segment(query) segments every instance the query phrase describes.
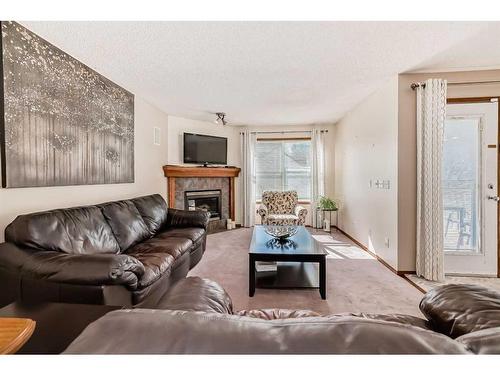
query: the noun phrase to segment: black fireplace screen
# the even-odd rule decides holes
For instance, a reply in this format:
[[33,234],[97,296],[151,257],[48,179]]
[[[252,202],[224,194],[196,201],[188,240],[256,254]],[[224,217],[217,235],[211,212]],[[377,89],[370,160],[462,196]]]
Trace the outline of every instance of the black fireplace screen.
[[211,219],[216,219],[221,218],[221,190],[199,190],[195,191],[185,191],[185,210],[201,210],[209,212]]

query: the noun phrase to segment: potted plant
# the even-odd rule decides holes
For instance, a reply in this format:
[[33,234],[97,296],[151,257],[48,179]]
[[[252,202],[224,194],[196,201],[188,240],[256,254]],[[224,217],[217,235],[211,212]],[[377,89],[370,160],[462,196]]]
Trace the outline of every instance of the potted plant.
[[337,203],[332,199],[325,196],[321,196],[318,203],[318,208],[324,210],[333,210],[333,211],[337,210]]

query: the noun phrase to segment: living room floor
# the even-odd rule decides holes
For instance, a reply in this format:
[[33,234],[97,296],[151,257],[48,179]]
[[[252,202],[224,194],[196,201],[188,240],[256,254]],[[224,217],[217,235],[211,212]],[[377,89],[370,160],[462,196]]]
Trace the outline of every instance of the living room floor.
[[200,263],[188,275],[205,277],[216,281],[223,286],[232,298],[235,310],[263,308],[273,308],[310,309],[322,314],[346,312],[389,313],[400,313],[421,316],[418,306],[423,294],[406,280],[392,272],[378,261],[339,232],[334,231],[331,236],[326,232],[311,230],[316,239],[323,243],[328,252],[327,269],[327,300],[322,300],[317,289],[290,289],[286,290],[270,289],[257,289],[254,297],[248,297],[248,251],[253,228],[242,228],[208,235],[206,252]]

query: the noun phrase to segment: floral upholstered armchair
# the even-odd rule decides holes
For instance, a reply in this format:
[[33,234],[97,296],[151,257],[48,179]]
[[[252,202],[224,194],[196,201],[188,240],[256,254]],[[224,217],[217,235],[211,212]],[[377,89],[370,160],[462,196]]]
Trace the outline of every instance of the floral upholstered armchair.
[[256,212],[261,216],[261,224],[266,225],[304,225],[307,214],[307,209],[298,205],[298,195],[296,191],[287,191],[283,192],[275,191],[265,191],[262,195],[262,203]]

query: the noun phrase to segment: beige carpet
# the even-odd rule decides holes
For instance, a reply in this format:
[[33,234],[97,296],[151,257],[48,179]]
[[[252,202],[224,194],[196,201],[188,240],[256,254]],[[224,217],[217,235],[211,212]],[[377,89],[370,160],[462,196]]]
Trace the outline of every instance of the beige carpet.
[[427,280],[423,278],[419,277],[414,274],[407,274],[406,277],[425,291],[429,291],[437,286],[445,284],[470,284],[479,285],[500,292],[500,278],[484,277],[462,276],[445,276],[445,282],[436,282]]
[[257,289],[254,297],[248,297],[248,250],[253,229],[243,228],[209,235],[207,241],[207,250],[200,263],[190,272],[190,276],[205,277],[216,281],[222,285],[231,296],[236,309],[266,308],[273,307],[301,309],[311,309],[323,314],[343,312],[392,313],[401,313],[421,316],[417,306],[423,294],[403,278],[394,274],[369,254],[355,245],[347,238],[339,233],[334,233],[333,237],[323,232],[313,233],[316,239],[322,242],[329,253],[327,264],[327,300],[321,300],[318,289],[295,289],[291,290]]

